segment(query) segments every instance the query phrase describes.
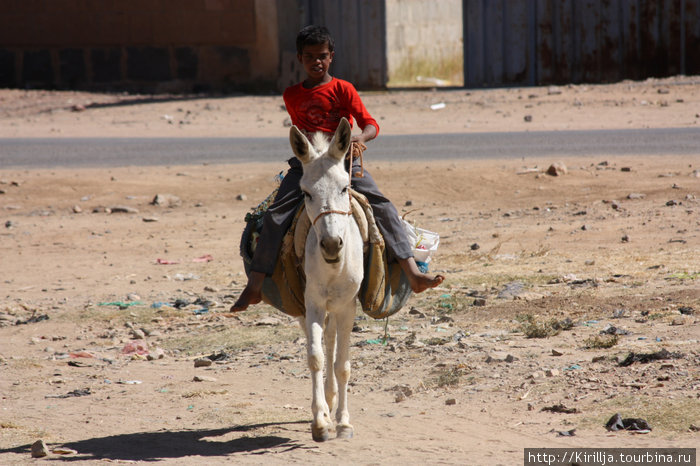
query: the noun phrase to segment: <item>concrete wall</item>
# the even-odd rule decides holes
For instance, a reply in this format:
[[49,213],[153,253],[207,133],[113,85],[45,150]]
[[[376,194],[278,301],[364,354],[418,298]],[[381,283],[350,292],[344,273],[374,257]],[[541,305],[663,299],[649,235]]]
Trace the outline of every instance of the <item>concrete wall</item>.
[[278,76],[277,0],[120,0],[116,1],[54,0],[1,0],[0,5],[0,87],[94,88],[101,89],[115,88],[157,92],[219,89],[230,90],[274,87]]
[[463,81],[463,49],[462,0],[386,0],[386,13],[387,59],[389,86],[456,85],[461,85]]

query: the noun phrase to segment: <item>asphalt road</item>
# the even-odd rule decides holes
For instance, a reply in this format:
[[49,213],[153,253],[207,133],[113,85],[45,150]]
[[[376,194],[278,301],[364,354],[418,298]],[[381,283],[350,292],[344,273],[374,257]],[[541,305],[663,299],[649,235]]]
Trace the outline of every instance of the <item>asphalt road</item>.
[[[422,160],[556,157],[596,155],[602,156],[667,154],[697,155],[700,162],[700,128],[669,128],[665,129],[491,133],[440,134],[395,136],[385,135],[370,143],[366,156],[371,160]],[[292,155],[287,138],[94,138],[16,139],[0,139],[0,169],[19,168],[149,166],[283,161]]]

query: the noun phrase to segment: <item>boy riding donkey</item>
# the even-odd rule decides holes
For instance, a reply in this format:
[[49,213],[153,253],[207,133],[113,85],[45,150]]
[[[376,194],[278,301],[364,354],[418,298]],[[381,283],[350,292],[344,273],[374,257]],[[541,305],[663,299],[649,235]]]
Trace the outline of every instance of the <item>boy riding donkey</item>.
[[[353,116],[362,130],[361,134],[353,136],[351,153],[361,153],[364,148],[364,143],[375,138],[379,130],[379,126],[366,109],[353,85],[330,75],[329,68],[334,56],[334,41],[325,27],[307,26],[300,31],[296,39],[297,57],[308,76],[304,81],[285,90],[283,98],[293,124],[308,136],[321,130],[331,138],[343,117],[347,118],[352,126]],[[299,185],[302,174],[302,165],[295,156],[288,160],[290,168],[282,181],[274,201],[264,216],[262,230],[252,261],[248,283],[236,302],[231,308],[231,312],[243,311],[250,305],[258,303],[262,300],[262,288],[265,277],[273,274],[284,236],[292,221],[304,195]],[[367,197],[388,250],[398,261],[409,282],[412,291],[418,293],[437,286],[445,279],[442,275],[431,276],[421,272],[414,259],[412,247],[408,240],[401,220],[396,209],[380,191],[369,173],[362,169],[359,162],[353,161],[351,187]]]

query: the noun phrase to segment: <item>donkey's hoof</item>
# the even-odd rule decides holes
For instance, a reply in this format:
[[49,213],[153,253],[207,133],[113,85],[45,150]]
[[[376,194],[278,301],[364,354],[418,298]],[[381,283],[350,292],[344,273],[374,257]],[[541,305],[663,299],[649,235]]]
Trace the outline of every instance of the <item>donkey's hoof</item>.
[[352,425],[347,424],[345,425],[337,425],[336,429],[337,433],[337,438],[340,439],[350,439],[353,437],[354,431]]
[[328,440],[329,438],[329,432],[327,427],[313,427],[312,425],[312,437],[314,441],[319,442],[324,442]]

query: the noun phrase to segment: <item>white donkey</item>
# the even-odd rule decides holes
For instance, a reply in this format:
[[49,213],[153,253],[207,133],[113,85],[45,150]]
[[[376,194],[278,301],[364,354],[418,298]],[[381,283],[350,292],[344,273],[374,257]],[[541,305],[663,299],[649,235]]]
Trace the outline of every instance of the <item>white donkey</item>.
[[[350,336],[355,316],[355,302],[363,277],[363,241],[358,227],[351,214],[349,173],[344,169],[344,159],[351,142],[351,127],[344,117],[330,142],[320,133],[314,134],[312,144],[294,125],[290,132],[290,142],[295,155],[303,163],[303,174],[300,183],[305,199],[306,212],[312,224],[306,241],[304,270],[306,275],[306,286],[304,294],[306,315],[299,320],[306,333],[308,361],[312,382],[312,436],[315,441],[326,441],[333,426],[330,414],[336,404],[336,433],[338,438],[350,438],[353,434],[353,428],[349,421],[347,389],[351,368],[349,353]],[[322,342],[324,338],[327,356],[325,390],[323,380],[324,352]]]

